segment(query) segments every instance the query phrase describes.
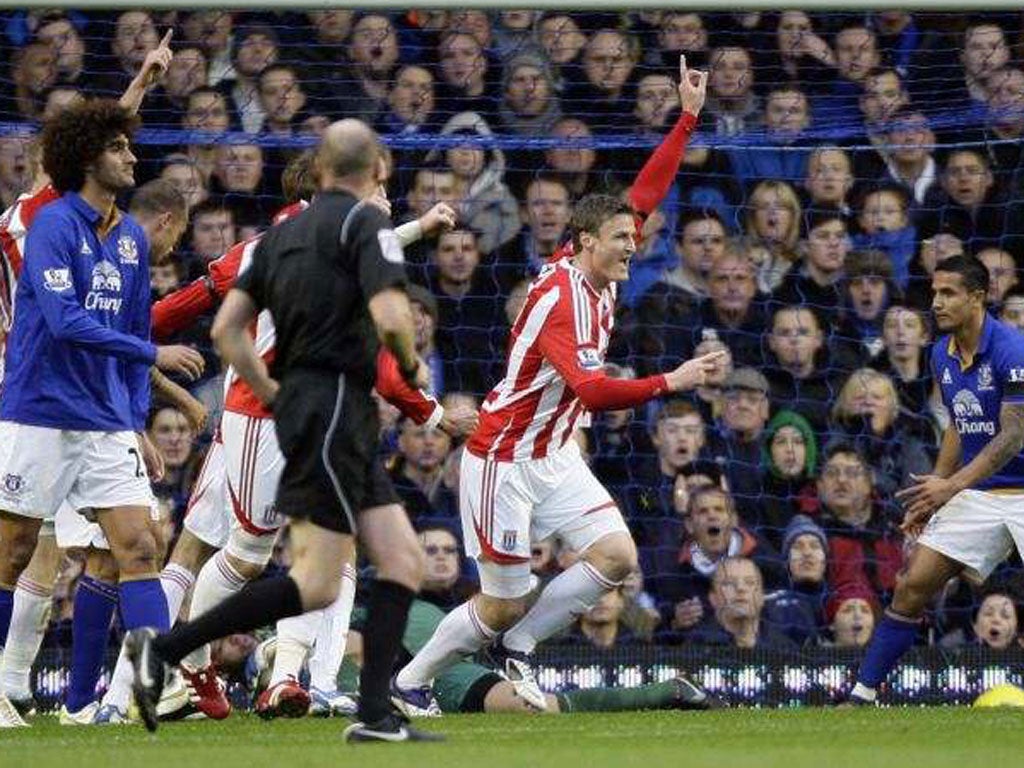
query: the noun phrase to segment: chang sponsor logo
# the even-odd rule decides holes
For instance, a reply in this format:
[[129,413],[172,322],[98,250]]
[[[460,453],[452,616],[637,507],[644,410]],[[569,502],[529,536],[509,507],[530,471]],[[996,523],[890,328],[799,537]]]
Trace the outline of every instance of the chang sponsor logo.
[[108,261],[103,260],[96,264],[93,269],[91,279],[91,290],[86,296],[84,304],[85,309],[90,310],[110,311],[116,314],[120,312],[123,300],[120,296],[104,295],[113,293],[120,294],[122,287],[122,280],[121,275],[116,266]]
[[958,434],[965,435],[981,434],[992,435],[996,434],[996,424],[990,420],[984,420],[985,413],[982,404],[974,393],[968,390],[960,390],[954,397],[952,403],[952,409],[956,427]]

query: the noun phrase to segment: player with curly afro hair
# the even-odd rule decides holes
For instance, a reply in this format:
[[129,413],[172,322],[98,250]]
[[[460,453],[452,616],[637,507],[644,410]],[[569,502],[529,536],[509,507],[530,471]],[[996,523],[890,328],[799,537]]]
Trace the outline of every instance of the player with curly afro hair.
[[[49,175],[55,188],[62,194],[69,191],[79,191],[84,187],[88,176],[101,171],[98,162],[107,150],[128,151],[127,143],[140,120],[115,100],[97,99],[70,106],[45,124],[41,136],[44,169]],[[120,173],[101,173],[100,184],[115,192],[134,186],[134,178],[128,179],[122,168]]]

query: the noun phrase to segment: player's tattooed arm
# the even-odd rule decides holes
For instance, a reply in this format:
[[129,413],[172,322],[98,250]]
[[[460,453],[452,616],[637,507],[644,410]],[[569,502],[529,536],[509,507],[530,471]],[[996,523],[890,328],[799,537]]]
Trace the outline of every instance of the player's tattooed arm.
[[1000,410],[1000,430],[971,463],[965,467],[957,475],[969,473],[962,487],[969,487],[975,483],[989,477],[997,472],[1024,449],[1024,403],[1003,403]]

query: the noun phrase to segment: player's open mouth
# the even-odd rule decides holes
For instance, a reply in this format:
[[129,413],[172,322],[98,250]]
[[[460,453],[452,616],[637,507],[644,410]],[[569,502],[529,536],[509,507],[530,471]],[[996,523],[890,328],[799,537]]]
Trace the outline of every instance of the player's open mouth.
[[715,525],[717,526],[711,526],[707,529],[708,535],[716,537],[722,534],[722,527]]

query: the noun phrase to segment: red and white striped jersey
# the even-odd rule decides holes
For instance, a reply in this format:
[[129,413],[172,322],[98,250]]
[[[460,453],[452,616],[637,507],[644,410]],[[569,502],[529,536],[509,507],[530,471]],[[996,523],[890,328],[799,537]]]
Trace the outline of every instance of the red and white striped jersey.
[[[237,375],[232,366],[225,374],[225,410],[258,418],[272,418],[272,412],[255,394],[249,385]],[[250,326],[250,334],[254,341],[255,350],[269,367],[274,359],[276,334],[271,315],[268,310],[262,310]],[[234,245],[218,259],[223,270],[236,278],[250,265],[253,253],[260,239],[260,235]]]
[[4,376],[4,340],[13,322],[14,301],[16,293],[17,281],[22,268],[24,244],[28,229],[38,212],[46,205],[58,199],[60,195],[50,183],[34,194],[23,193],[0,217],[0,384]]
[[576,392],[579,385],[589,380],[603,378],[604,360],[612,330],[616,291],[614,283],[599,292],[590,285],[582,272],[567,257],[545,266],[530,287],[527,299],[511,330],[506,375],[488,395],[482,407],[479,425],[466,446],[476,456],[493,460],[516,462],[543,458],[558,450],[568,441],[587,413]]

